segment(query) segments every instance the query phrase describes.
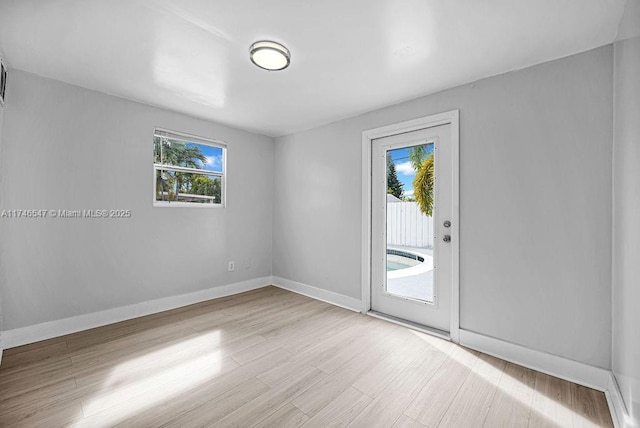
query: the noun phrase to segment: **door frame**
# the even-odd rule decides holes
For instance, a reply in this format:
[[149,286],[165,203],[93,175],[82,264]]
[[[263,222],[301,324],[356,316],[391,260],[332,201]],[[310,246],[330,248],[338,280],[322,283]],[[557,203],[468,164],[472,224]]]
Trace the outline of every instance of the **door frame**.
[[451,283],[450,334],[450,339],[454,342],[459,343],[459,245],[460,235],[459,212],[459,110],[450,111],[363,131],[362,136],[362,246],[361,250],[362,258],[361,264],[362,290],[362,313],[367,314],[371,309],[371,246],[372,224],[372,203],[371,199],[372,183],[372,140],[393,135],[449,124],[451,128],[452,170],[452,211],[451,220],[458,232],[451,241],[453,269]]

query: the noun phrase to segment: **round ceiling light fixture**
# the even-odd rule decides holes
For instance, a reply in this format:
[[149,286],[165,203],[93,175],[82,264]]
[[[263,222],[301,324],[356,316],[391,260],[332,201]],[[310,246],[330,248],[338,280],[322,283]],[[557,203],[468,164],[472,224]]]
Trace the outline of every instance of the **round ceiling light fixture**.
[[286,47],[279,43],[272,41],[268,41],[264,40],[253,43],[250,48],[250,59],[258,67],[271,71],[277,71],[282,70],[288,67],[290,63],[290,52]]

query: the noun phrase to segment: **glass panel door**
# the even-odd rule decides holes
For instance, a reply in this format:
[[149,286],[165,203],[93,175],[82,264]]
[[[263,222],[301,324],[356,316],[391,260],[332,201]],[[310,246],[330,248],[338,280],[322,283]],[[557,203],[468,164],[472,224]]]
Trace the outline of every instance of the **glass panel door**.
[[447,332],[449,328],[449,318],[451,267],[450,233],[446,225],[452,209],[451,199],[451,151],[447,144],[450,138],[450,124],[373,140],[372,155],[372,310]]
[[425,144],[388,150],[386,156],[387,177],[386,218],[387,237],[386,260],[386,269],[387,273],[386,290],[390,294],[410,299],[432,303],[434,302],[433,241],[433,184],[435,145],[433,141]]

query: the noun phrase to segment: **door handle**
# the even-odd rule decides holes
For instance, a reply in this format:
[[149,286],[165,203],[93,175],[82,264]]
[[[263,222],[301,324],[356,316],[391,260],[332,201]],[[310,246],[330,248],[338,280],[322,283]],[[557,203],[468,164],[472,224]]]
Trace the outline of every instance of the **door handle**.
[[443,237],[443,241],[447,243],[451,241],[451,236],[449,235],[444,235]]

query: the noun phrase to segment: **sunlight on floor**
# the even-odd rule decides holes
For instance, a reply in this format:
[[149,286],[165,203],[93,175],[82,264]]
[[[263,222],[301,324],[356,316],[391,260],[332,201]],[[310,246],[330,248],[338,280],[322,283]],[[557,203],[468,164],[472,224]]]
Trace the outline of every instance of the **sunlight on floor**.
[[450,354],[450,353],[453,348],[453,343],[443,339],[411,329],[406,329],[411,333],[431,346],[446,354]]
[[[536,411],[540,412],[540,409],[545,409],[543,417],[556,426],[563,426],[572,425],[572,420],[574,426],[587,427],[597,427],[598,425],[580,415],[560,402],[553,399],[503,372],[500,374],[498,369],[489,363],[477,357],[470,361],[463,358],[465,352],[469,352],[463,350],[462,354],[452,352],[449,356],[461,364],[473,369],[473,374],[478,376],[488,383],[496,386],[500,392],[507,395],[512,399],[520,403],[524,406],[529,407],[533,403],[537,403],[535,407],[531,406],[531,412]],[[526,397],[531,396],[530,401],[526,401],[521,397]],[[506,375],[509,379],[503,380]]]
[[[174,358],[180,355],[180,350],[196,346],[203,341],[203,337],[199,336],[166,347],[132,359],[118,365],[109,373],[100,389],[93,396],[82,402],[83,416],[87,418],[98,414],[100,426],[111,426],[123,421],[130,417],[179,395],[215,377],[221,370],[221,350],[210,350],[193,357],[186,355],[178,359]],[[220,332],[206,334],[206,339],[211,346],[219,343]],[[80,416],[73,426],[78,427],[92,424]],[[172,356],[176,363],[169,362]]]
[[[550,423],[556,426],[564,426],[571,425],[583,427],[595,427],[599,426],[592,421],[577,413],[563,403],[535,389],[495,367],[491,364],[473,355],[466,349],[452,343],[414,330],[410,330],[413,334],[437,349],[449,355],[452,360],[473,370],[471,373],[491,385],[495,386],[499,392],[508,396],[513,400],[520,403],[525,407],[531,406],[532,411],[538,411]],[[522,399],[527,396],[527,400]],[[531,404],[535,402],[535,407]]]

